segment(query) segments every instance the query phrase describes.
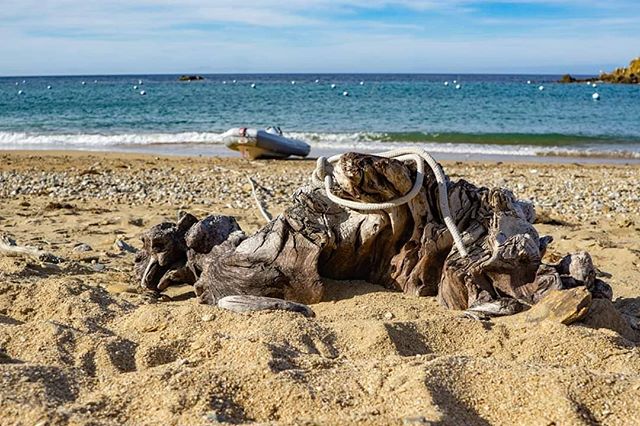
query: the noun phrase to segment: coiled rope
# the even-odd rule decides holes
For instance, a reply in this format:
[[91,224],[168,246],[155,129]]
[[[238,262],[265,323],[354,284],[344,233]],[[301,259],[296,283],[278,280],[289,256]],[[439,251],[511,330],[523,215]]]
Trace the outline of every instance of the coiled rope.
[[313,182],[320,185],[324,183],[324,188],[328,198],[336,204],[355,210],[365,211],[384,210],[403,205],[409,202],[420,192],[424,179],[424,162],[429,165],[435,176],[438,185],[439,205],[445,224],[452,236],[455,244],[461,257],[466,257],[468,253],[465,247],[460,233],[451,217],[446,182],[446,177],[442,169],[432,156],[424,150],[419,148],[405,148],[372,154],[380,157],[391,158],[402,161],[410,160],[416,162],[416,179],[412,188],[407,194],[390,201],[379,203],[358,202],[341,198],[330,192],[333,185],[332,164],[341,159],[342,153],[328,158],[319,157],[312,176]]

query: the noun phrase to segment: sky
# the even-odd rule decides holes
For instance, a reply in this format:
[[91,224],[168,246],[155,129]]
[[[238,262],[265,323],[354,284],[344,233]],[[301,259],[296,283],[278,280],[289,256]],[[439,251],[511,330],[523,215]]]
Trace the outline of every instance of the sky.
[[0,0],[0,76],[177,73],[298,73],[344,72],[451,73],[556,73],[593,74],[627,64],[632,57],[640,56],[640,0],[540,0],[520,1],[436,0],[234,0]]

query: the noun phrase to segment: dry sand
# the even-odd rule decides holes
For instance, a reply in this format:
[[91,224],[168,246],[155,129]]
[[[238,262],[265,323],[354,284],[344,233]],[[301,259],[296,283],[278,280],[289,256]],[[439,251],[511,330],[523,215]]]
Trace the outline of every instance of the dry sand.
[[[313,167],[313,161],[252,162],[236,159],[162,158],[116,154],[0,152],[0,235],[11,235],[20,244],[34,246],[67,259],[55,266],[30,259],[0,255],[0,425],[114,424],[209,425],[223,423],[296,424],[408,424],[640,424],[640,355],[637,332],[627,323],[640,317],[640,168],[633,166],[602,166],[444,163],[452,179],[464,178],[480,186],[508,186],[521,198],[533,199],[544,222],[537,229],[556,238],[547,256],[553,261],[570,251],[587,250],[614,290],[614,307],[604,301],[595,304],[586,322],[567,326],[551,322],[530,325],[515,316],[486,323],[464,318],[439,306],[433,298],[413,298],[362,282],[328,282],[327,300],[314,306],[316,319],[283,312],[238,315],[196,303],[189,287],[170,288],[169,297],[160,299],[138,291],[132,275],[133,255],[112,245],[117,238],[139,247],[139,232],[165,219],[174,220],[180,208],[200,216],[214,212],[236,215],[245,230],[255,230],[263,223],[253,203],[244,173],[249,173],[266,188],[260,192],[272,213],[284,210],[291,192],[305,181]],[[80,253],[73,248],[82,242],[94,249]]]

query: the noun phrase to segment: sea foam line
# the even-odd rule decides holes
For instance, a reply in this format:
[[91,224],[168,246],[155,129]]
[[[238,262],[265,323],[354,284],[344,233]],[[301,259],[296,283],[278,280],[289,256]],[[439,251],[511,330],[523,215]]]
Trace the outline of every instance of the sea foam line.
[[[334,150],[377,151],[391,150],[403,146],[421,147],[430,152],[467,155],[550,156],[585,157],[598,157],[640,159],[640,152],[636,147],[628,145],[604,145],[575,147],[519,145],[437,142],[405,142],[381,141],[380,138],[386,133],[364,132],[341,133],[289,132],[284,135],[308,142],[313,148]],[[101,149],[120,146],[139,146],[159,144],[204,144],[219,145],[224,143],[222,133],[214,132],[148,133],[98,134],[49,134],[18,132],[0,132],[0,149],[27,149],[31,148],[60,149]]]

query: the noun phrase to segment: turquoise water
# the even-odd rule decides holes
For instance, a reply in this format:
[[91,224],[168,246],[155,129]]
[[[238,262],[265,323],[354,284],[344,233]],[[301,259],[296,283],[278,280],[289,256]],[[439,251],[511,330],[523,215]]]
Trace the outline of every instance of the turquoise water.
[[[262,127],[278,124],[287,135],[308,141],[315,150],[386,149],[402,144],[419,145],[435,152],[477,154],[595,156],[640,159],[640,86],[599,84],[596,88],[583,84],[565,85],[554,83],[560,76],[512,75],[205,75],[206,80],[199,82],[177,82],[177,76],[150,75],[146,76],[0,77],[0,148],[11,149],[42,148],[47,149],[115,149],[147,146],[166,152],[183,146],[222,147],[219,134],[232,127]],[[594,92],[600,93],[600,101],[591,99]],[[462,86],[455,89],[454,79]]]

